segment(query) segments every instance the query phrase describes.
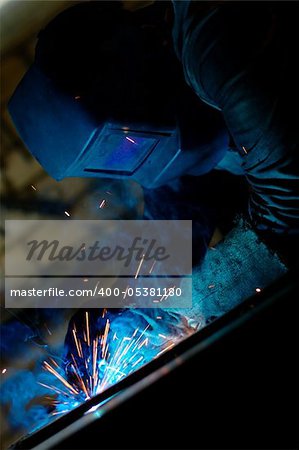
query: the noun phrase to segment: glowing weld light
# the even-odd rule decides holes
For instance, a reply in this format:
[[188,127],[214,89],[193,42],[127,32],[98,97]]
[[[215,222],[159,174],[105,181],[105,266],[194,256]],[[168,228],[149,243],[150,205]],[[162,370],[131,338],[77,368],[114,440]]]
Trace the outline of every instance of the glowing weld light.
[[62,414],[70,410],[116,383],[140,367],[149,360],[157,357],[174,346],[175,342],[160,333],[159,336],[166,339],[166,347],[162,346],[158,347],[151,342],[151,338],[147,334],[150,324],[143,329],[136,328],[129,336],[117,337],[115,332],[111,334],[111,324],[107,317],[104,331],[95,336],[91,335],[89,314],[86,310],[83,328],[83,339],[74,324],[72,331],[75,350],[71,355],[68,367],[70,371],[67,377],[55,360],[51,358],[43,363],[43,369],[53,375],[60,383],[62,387],[52,384],[38,383],[44,387],[54,392],[57,396],[55,400],[55,410],[52,415]]
[[258,288],[258,287],[254,290],[258,293],[262,292],[261,291],[261,288]]
[[2,374],[5,374],[7,370],[5,367],[2,371]]
[[65,215],[68,217],[70,217],[70,213],[68,211],[64,211]]

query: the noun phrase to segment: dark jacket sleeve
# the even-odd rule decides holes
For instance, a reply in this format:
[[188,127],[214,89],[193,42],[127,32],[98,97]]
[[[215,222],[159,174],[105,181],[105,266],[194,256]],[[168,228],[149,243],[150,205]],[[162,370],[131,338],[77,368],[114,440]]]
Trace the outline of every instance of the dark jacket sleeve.
[[257,228],[290,233],[299,233],[299,155],[297,133],[297,88],[296,59],[298,55],[298,46],[296,49],[296,19],[295,6],[288,2],[277,2],[277,6],[267,2],[230,2],[210,8],[207,14],[197,13],[196,2],[190,2],[183,40],[181,57],[187,81],[201,99],[222,111],[228,128],[243,159],[242,165],[251,188],[249,211],[252,219]]

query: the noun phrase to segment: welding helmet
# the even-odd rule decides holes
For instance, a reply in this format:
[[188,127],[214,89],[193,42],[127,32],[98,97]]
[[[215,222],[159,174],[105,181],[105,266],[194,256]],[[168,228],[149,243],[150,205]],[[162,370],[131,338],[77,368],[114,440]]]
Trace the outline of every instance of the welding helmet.
[[184,173],[206,173],[221,160],[227,147],[228,140],[224,125],[217,113],[201,104],[185,83],[180,65],[169,43],[169,31],[164,22],[165,5],[163,1],[145,13],[124,11],[119,2],[86,2],[68,9],[56,17],[39,35],[34,63],[23,78],[9,102],[8,108],[13,121],[22,139],[32,154],[56,181],[68,177],[101,177],[133,179],[148,188],[159,186]]

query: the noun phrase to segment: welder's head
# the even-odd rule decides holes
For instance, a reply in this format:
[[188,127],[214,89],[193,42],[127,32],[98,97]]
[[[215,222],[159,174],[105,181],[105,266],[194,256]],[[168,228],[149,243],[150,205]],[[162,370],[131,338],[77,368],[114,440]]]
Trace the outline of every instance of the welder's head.
[[79,100],[83,107],[99,120],[125,123],[156,124],[163,126],[173,123],[172,105],[173,101],[173,88],[176,83],[178,65],[170,49],[169,34],[164,18],[165,8],[162,4],[154,7],[154,19],[150,9],[133,12],[124,9],[119,1],[97,2],[82,3],[66,10],[57,17],[43,30],[39,33],[35,59],[37,66],[64,92]]
[[34,63],[21,82],[10,101],[9,110],[18,131],[27,147],[48,173],[56,179],[77,176],[132,178],[148,188],[163,184],[171,178],[181,174],[187,167],[193,164],[192,156],[180,162],[180,135],[178,131],[176,113],[179,108],[177,104],[183,80],[180,65],[174,54],[171,43],[171,32],[165,21],[165,10],[168,3],[162,2],[140,11],[132,12],[123,9],[119,1],[101,2],[84,2],[68,9],[55,18],[39,35]]

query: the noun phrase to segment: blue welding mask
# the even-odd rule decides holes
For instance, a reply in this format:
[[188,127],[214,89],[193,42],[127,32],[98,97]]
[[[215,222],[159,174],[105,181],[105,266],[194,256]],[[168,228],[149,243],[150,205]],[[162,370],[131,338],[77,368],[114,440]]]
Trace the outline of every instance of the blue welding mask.
[[[9,112],[20,136],[31,153],[40,163],[47,173],[57,180],[67,177],[90,177],[132,179],[148,188],[158,187],[184,174],[199,174],[208,172],[221,160],[228,145],[227,133],[219,113],[201,103],[184,81],[180,65],[172,51],[162,43],[164,37],[157,32],[155,27],[141,27],[135,23],[143,22],[144,18],[134,19],[120,8],[117,2],[87,2],[73,7],[61,14],[40,33],[35,62],[19,84],[8,105]],[[107,22],[112,13],[114,27],[109,26],[104,32],[99,25]],[[160,15],[155,12],[155,19]]]

